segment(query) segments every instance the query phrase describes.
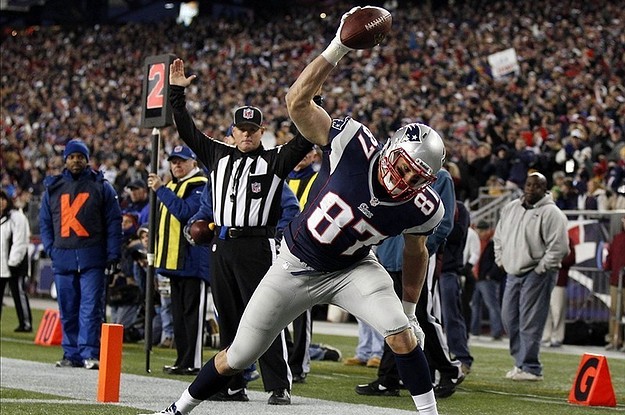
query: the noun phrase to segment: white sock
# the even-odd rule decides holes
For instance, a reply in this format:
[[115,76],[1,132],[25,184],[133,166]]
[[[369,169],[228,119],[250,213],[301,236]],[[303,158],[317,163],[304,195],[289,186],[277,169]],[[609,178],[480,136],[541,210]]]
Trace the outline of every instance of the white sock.
[[412,396],[412,398],[417,408],[417,413],[420,415],[438,415],[435,396],[432,388],[430,391],[420,395]]
[[187,388],[185,390],[179,399],[175,402],[176,408],[182,415],[187,415],[196,407],[203,401],[193,398],[189,392]]

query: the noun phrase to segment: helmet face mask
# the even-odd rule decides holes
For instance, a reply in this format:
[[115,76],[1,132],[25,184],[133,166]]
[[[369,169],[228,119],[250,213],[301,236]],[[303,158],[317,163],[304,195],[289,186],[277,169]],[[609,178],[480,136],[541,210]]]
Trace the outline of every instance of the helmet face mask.
[[[399,130],[388,140],[381,153],[379,167],[380,181],[392,199],[399,200],[406,200],[412,198],[426,186],[436,181],[436,174],[442,166],[445,155],[444,145],[438,133],[426,125],[414,123],[404,126]],[[411,179],[409,184],[403,179],[410,170],[417,177]]]

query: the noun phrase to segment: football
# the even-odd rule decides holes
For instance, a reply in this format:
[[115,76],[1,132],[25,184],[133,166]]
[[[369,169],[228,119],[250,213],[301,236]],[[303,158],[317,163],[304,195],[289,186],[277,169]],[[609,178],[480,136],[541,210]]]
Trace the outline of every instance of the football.
[[213,238],[214,235],[215,223],[204,220],[197,220],[191,225],[189,229],[189,233],[194,242],[198,245],[208,244]]
[[392,23],[392,17],[389,11],[381,7],[369,6],[365,6],[355,12],[347,17],[344,22],[340,32],[340,39],[343,45],[353,49],[367,49],[372,48],[382,42],[391,29]]

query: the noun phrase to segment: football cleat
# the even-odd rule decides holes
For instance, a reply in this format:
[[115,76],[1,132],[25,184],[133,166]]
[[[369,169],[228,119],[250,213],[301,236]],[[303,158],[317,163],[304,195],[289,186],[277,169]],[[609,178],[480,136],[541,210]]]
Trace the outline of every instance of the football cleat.
[[175,403],[172,403],[169,407],[159,412],[140,414],[138,415],[164,415],[162,414],[169,415],[182,415],[181,412],[177,411],[177,409]]
[[228,388],[219,392],[208,398],[209,401],[227,401],[248,402],[249,398],[246,392],[246,388],[234,389]]
[[291,397],[289,391],[286,389],[275,389],[272,393],[268,400],[268,405],[291,405]]
[[393,388],[387,387],[383,385],[377,381],[375,381],[368,384],[364,384],[356,386],[355,390],[357,394],[361,395],[372,396],[400,396],[399,388]]

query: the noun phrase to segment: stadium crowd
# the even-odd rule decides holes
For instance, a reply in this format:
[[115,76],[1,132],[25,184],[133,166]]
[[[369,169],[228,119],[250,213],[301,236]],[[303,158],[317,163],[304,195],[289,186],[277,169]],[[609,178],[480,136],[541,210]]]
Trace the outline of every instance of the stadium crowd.
[[[351,113],[370,126],[376,136],[387,137],[407,120],[427,123],[441,133],[448,147],[448,167],[454,178],[459,200],[474,200],[482,186],[515,188],[524,182],[528,169],[539,169],[550,181],[553,173],[562,170],[583,196],[591,179],[609,194],[608,209],[625,205],[625,139],[625,12],[618,4],[605,0],[595,2],[547,0],[536,8],[534,2],[475,1],[459,2],[451,7],[432,7],[424,2],[393,11],[393,33],[382,46],[356,53],[369,55],[367,59],[346,57],[347,62],[332,74],[332,88],[323,92],[328,113]],[[242,103],[259,105],[269,121],[267,140],[282,142],[287,119],[284,97],[288,87],[309,60],[314,49],[327,44],[346,5],[289,6],[281,16],[230,18],[198,17],[189,27],[170,21],[152,23],[79,27],[46,26],[17,29],[3,40],[1,54],[2,89],[1,96],[2,187],[22,206],[41,194],[43,176],[59,173],[63,166],[62,148],[71,138],[81,138],[90,146],[92,167],[103,170],[122,198],[122,208],[129,200],[125,187],[134,180],[147,178],[150,155],[150,131],[140,128],[142,82],[145,57],[169,52],[187,61],[190,70],[202,80],[187,90],[190,111],[201,130],[213,137],[223,137],[231,122],[232,110]],[[489,54],[513,47],[516,51],[521,71],[494,81],[487,60]],[[161,173],[166,173],[166,156],[179,141],[173,127],[162,128]]]

